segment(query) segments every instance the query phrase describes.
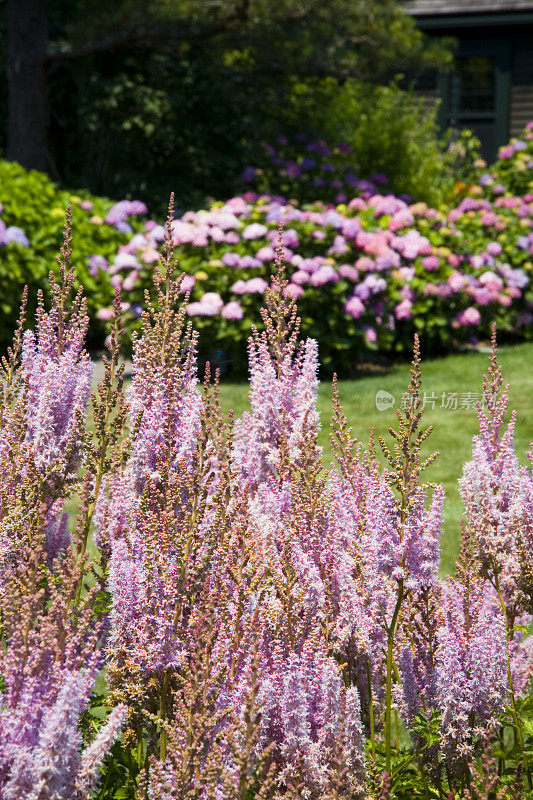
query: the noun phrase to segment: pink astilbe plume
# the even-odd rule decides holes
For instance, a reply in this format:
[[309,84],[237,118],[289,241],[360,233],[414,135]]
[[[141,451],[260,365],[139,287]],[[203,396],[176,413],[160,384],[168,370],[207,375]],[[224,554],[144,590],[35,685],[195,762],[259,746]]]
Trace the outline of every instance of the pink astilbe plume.
[[295,301],[285,299],[284,290],[288,283],[283,276],[282,249],[281,243],[277,250],[276,270],[271,287],[266,294],[266,307],[261,310],[265,330],[261,333],[254,329],[249,341],[250,398],[251,412],[247,412],[237,421],[235,433],[235,456],[243,478],[253,486],[279,469],[279,443],[284,438],[290,458],[296,462],[301,455],[304,428],[308,426],[318,427],[319,420],[316,408],[318,380],[318,344],[311,338],[297,345],[297,340],[300,326]]
[[478,411],[480,434],[473,439],[473,458],[464,467],[460,488],[468,524],[473,534],[477,553],[483,572],[503,593],[506,603],[511,607],[522,597],[522,607],[530,607],[527,575],[533,554],[533,476],[527,468],[520,466],[514,450],[514,432],[517,412],[512,412],[509,422],[505,426],[505,418],[509,402],[509,386],[503,387],[501,368],[497,360],[495,329],[492,340],[493,347],[488,372],[483,381],[484,394],[488,409],[486,413],[479,404]]
[[[2,361],[4,388],[0,405],[0,580],[2,645],[0,649],[0,795],[7,800],[25,798],[37,800],[85,800],[99,782],[101,762],[120,731],[126,709],[119,707],[94,741],[84,751],[80,725],[102,665],[105,624],[96,611],[96,588],[89,590],[86,582],[93,569],[80,544],[87,539],[84,529],[87,490],[81,492],[80,510],[71,540],[63,504],[73,491],[84,452],[84,427],[92,366],[83,346],[88,322],[85,303],[79,291],[72,300],[74,272],[70,267],[70,216],[67,212],[64,243],[59,260],[59,283],[51,279],[52,309],[46,313],[41,297],[37,313],[37,331],[22,335],[23,315],[8,358]],[[93,485],[89,472],[84,483]]]
[[290,786],[297,778],[303,796],[320,799],[331,783],[333,766],[342,749],[343,759],[348,766],[353,797],[359,797],[364,784],[363,738],[360,717],[360,706],[357,691],[354,687],[345,689],[338,664],[317,647],[317,642],[308,641],[300,656],[293,653],[284,657],[279,651],[272,654],[270,677],[263,681],[259,695],[263,705],[261,728],[264,743],[275,742],[273,754],[279,766],[279,781]]
[[25,331],[22,356],[27,418],[26,440],[31,444],[36,467],[47,475],[48,491],[54,492],[54,484],[73,478],[81,462],[83,426],[89,396],[92,373],[92,363],[84,348],[88,323],[87,304],[80,291],[71,299],[75,274],[69,263],[70,253],[70,211],[68,211],[63,245],[58,263],[59,269],[59,284],[50,276],[52,306],[49,312],[45,312],[42,295],[39,301],[36,332]]
[[83,598],[73,614],[70,605],[85,567],[68,554],[55,561],[53,573],[47,565],[46,528],[45,513],[37,508],[25,518],[25,535],[19,546],[19,558],[5,578],[2,607],[3,646],[0,652],[0,673],[4,682],[0,700],[0,787],[6,800],[30,797],[42,800],[85,799],[98,780],[98,770],[107,750],[118,734],[124,717],[124,707],[113,716],[110,728],[103,729],[98,752],[94,752],[89,763],[83,760],[82,740],[79,731],[80,718],[88,705],[91,692],[103,662],[101,644],[103,628],[93,620],[94,591]]
[[[168,460],[167,447],[173,442],[173,459],[176,464],[182,460],[191,466],[200,429],[202,398],[197,388],[196,359],[196,335],[186,320],[185,305],[180,294],[181,280],[171,277],[174,266],[172,245],[167,237],[162,270],[157,268],[154,279],[156,295],[154,303],[147,298],[147,309],[142,316],[142,334],[133,342],[133,376],[129,394],[130,413],[132,424],[138,419],[139,425],[131,460],[131,470],[134,491],[141,494],[146,478],[157,481],[158,462]],[[171,224],[171,211],[167,227]],[[181,302],[179,310],[174,309]]]
[[231,465],[231,425],[221,417],[217,382],[206,381],[203,393],[198,390],[194,352],[195,335],[185,323],[185,305],[180,294],[180,278],[175,278],[169,231],[173,213],[168,214],[166,254],[156,278],[156,301],[147,303],[140,337],[134,341],[133,378],[129,399],[131,423],[136,433],[130,457],[108,480],[96,510],[97,537],[110,551],[108,586],[112,600],[108,649],[108,671],[112,703],[123,702],[128,705],[127,747],[137,741],[140,731],[146,732],[145,758],[153,767],[152,795],[157,797],[165,785],[181,781],[183,797],[200,796],[197,772],[205,759],[209,761],[229,723],[229,712],[241,708],[244,688],[241,680],[250,662],[250,634],[257,592],[252,544],[245,542],[244,499],[229,487],[235,482],[236,469]]
[[478,566],[471,554],[469,540],[464,534],[458,580],[449,579],[443,589],[442,598],[443,620],[437,631],[438,644],[435,657],[436,693],[436,704],[440,713],[442,741],[441,748],[445,762],[453,773],[462,778],[466,773],[467,765],[474,755],[484,731],[496,724],[499,713],[503,711],[507,694],[506,631],[496,595],[489,582],[478,575]]
[[[332,517],[339,521],[344,531],[346,552],[336,585],[343,587],[343,593],[354,598],[348,607],[335,609],[334,616],[344,620],[344,630],[351,633],[338,650],[346,664],[346,671],[359,690],[364,719],[370,733],[374,724],[373,715],[390,706],[392,699],[392,675],[390,667],[393,655],[409,664],[409,676],[413,675],[413,654],[408,648],[404,658],[401,654],[406,642],[406,603],[419,595],[429,595],[437,584],[440,540],[444,494],[441,487],[435,487],[432,498],[428,501],[428,487],[420,484],[419,476],[435,455],[423,462],[420,457],[420,446],[432,430],[418,431],[422,414],[419,392],[421,380],[418,343],[415,340],[415,352],[408,395],[410,399],[405,414],[398,412],[399,428],[389,430],[396,441],[393,453],[380,437],[380,442],[389,463],[389,469],[382,471],[375,460],[372,440],[366,453],[356,444],[339,401],[338,390],[334,385],[334,411],[332,443],[342,477],[333,474],[330,480],[332,492]],[[404,708],[414,714],[420,707],[419,687],[412,682],[412,691],[407,687],[409,697],[404,698]],[[427,671],[423,668],[420,683],[424,685]],[[389,669],[385,656],[388,648],[390,652]],[[330,593],[328,599],[336,597]]]

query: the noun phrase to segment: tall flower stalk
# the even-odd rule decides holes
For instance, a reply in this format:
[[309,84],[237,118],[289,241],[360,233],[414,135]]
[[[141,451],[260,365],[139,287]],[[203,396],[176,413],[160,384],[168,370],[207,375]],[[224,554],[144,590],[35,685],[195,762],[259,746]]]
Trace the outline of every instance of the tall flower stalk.
[[420,542],[416,542],[417,535],[425,533],[419,517],[414,524],[413,515],[418,515],[418,505],[420,501],[420,475],[439,455],[435,452],[422,462],[420,453],[421,447],[432,431],[431,425],[424,430],[420,429],[423,411],[420,395],[421,380],[419,339],[415,334],[413,360],[411,370],[411,380],[408,387],[404,412],[397,410],[398,428],[389,427],[389,432],[395,442],[393,451],[386,445],[383,437],[379,437],[380,444],[389,466],[387,481],[397,492],[396,542],[382,542],[387,552],[387,557],[393,560],[386,568],[395,582],[395,591],[391,606],[392,612],[384,622],[386,637],[386,687],[384,731],[387,773],[391,773],[392,735],[392,688],[394,673],[394,644],[403,604],[412,584],[416,584],[418,578],[429,585],[435,581],[438,562],[438,542],[442,512],[442,496],[438,492],[436,518],[425,531],[429,546],[430,556],[427,566],[421,558]]
[[494,326],[492,337],[492,349],[488,371],[483,380],[484,399],[487,407],[487,411],[478,403],[479,435],[473,438],[473,460],[465,465],[460,483],[467,521],[473,537],[482,572],[493,586],[498,599],[505,628],[507,676],[510,712],[517,742],[521,753],[529,787],[533,789],[533,784],[529,761],[526,751],[521,721],[517,709],[517,692],[523,688],[521,677],[513,673],[513,658],[520,648],[521,628],[529,623],[529,597],[520,589],[525,582],[521,575],[527,574],[528,550],[533,509],[531,487],[533,479],[528,470],[520,466],[514,451],[514,431],[517,413],[513,412],[505,425],[509,401],[509,386],[503,387],[502,372],[497,356],[496,331]]

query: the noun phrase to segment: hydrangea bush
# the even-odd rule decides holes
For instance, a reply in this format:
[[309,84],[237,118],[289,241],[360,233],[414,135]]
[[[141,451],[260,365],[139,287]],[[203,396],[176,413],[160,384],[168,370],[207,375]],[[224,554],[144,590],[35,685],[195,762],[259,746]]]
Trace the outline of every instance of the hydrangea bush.
[[[237,370],[242,362],[241,350],[270,283],[269,272],[280,222],[284,225],[283,240],[289,283],[285,290],[288,298],[297,299],[308,330],[321,342],[321,365],[349,372],[366,349],[392,354],[409,352],[414,332],[422,332],[426,352],[440,352],[480,338],[489,339],[492,322],[496,321],[502,334],[530,338],[533,319],[533,271],[532,192],[533,132],[530,126],[523,139],[510,143],[515,159],[499,159],[491,171],[482,171],[478,160],[475,183],[458,185],[459,195],[454,206],[437,209],[387,193],[384,174],[363,181],[343,168],[343,144],[331,149],[323,142],[311,142],[289,159],[273,155],[285,177],[285,198],[251,191],[197,212],[187,212],[172,222],[172,238],[186,275],[181,290],[189,293],[187,312],[205,338],[201,356]],[[132,328],[142,312],[144,293],[158,258],[163,236],[163,227],[150,220],[97,274],[122,288]],[[301,202],[295,199],[331,196],[332,202]],[[262,181],[257,169],[250,168],[244,178]],[[112,317],[110,305],[98,311],[101,320]]]
[[326,467],[316,440],[321,421],[316,409],[318,349],[315,339],[299,340],[300,321],[281,260],[283,245],[278,241],[276,267],[261,308],[263,331],[253,328],[249,342],[250,410],[237,420],[221,412],[217,377],[207,372],[201,385],[196,364],[198,340],[188,310],[184,274],[176,277],[173,258],[174,219],[169,213],[161,261],[153,271],[154,286],[133,341],[133,378],[126,391],[120,362],[121,300],[117,289],[104,376],[89,400],[92,363],[83,346],[88,324],[86,301],[74,285],[68,228],[48,312],[40,299],[34,330],[25,330],[24,309],[3,373],[0,409],[0,794],[8,800],[126,799],[235,800],[431,798],[532,798],[532,707],[530,698],[533,528],[533,472],[519,465],[513,449],[514,413],[510,417],[493,335],[493,352],[483,385],[487,410],[478,409],[480,429],[460,483],[465,506],[462,548],[455,578],[439,579],[439,548],[444,497],[442,487],[423,483],[424,468],[439,454],[421,454],[431,430],[422,427],[420,351],[417,337],[406,403],[391,434],[394,445],[378,439],[388,466],[379,466],[372,437],[367,448],[354,440],[334,385],[331,433],[336,462]]

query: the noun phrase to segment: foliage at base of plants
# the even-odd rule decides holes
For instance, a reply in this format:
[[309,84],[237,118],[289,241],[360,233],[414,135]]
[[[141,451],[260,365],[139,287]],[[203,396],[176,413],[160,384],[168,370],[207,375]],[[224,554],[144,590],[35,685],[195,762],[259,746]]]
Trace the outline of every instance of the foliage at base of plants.
[[[442,487],[424,482],[424,470],[439,455],[426,449],[431,430],[422,424],[420,342],[415,338],[410,378],[396,426],[377,440],[387,465],[378,463],[374,435],[366,446],[354,440],[334,384],[331,434],[335,463],[327,470],[316,438],[322,421],[317,412],[318,342],[302,340],[296,302],[287,295],[281,247],[261,312],[262,332],[253,327],[249,341],[250,409],[237,419],[221,411],[217,377],[207,370],[201,385],[196,362],[198,336],[188,318],[182,275],[175,274],[171,207],[166,227],[163,253],[133,346],[133,376],[125,392],[121,359],[121,298],[117,289],[104,377],[90,398],[92,363],[84,348],[88,324],[86,299],[75,288],[68,223],[48,312],[40,297],[34,327],[27,328],[23,310],[8,358],[4,359],[0,414],[0,793],[8,800],[119,800],[429,800],[532,800],[533,718],[530,622],[533,614],[533,471],[519,464],[512,441],[515,422],[497,356],[495,332],[478,415],[480,428],[460,481],[464,512],[462,546],[455,577],[437,578],[444,495]],[[77,512],[70,518],[65,508],[76,498]]]

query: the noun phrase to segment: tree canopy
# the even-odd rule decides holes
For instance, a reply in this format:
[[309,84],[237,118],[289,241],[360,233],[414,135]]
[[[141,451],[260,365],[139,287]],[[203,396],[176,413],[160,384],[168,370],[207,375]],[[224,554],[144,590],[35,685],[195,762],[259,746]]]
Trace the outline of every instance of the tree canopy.
[[328,79],[330,88],[355,78],[366,83],[384,83],[399,74],[444,64],[451,57],[447,43],[426,40],[397,0],[247,0],[121,0],[112,4],[104,0],[4,0],[8,125],[4,133],[7,158],[103,193],[131,191],[150,193],[158,180],[165,194],[167,179],[205,195],[208,184],[213,192],[224,191],[230,175],[238,171],[246,154],[286,116],[294,81],[316,83]]

